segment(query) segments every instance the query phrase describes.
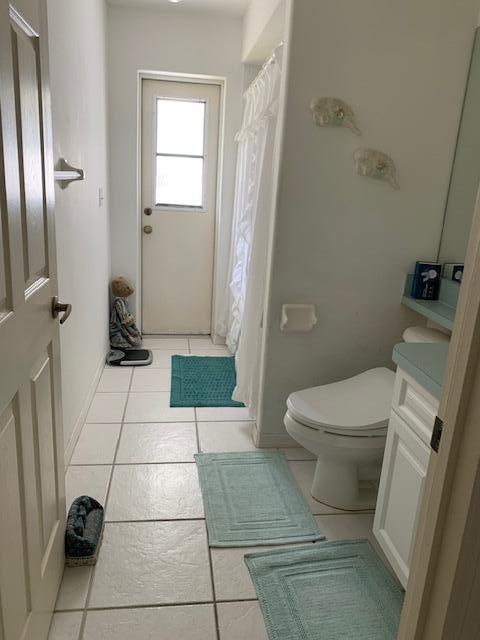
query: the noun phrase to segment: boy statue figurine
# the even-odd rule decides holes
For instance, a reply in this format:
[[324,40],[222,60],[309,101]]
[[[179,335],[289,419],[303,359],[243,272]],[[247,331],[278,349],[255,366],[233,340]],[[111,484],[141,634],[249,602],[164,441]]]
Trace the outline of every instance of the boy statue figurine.
[[115,349],[127,349],[136,348],[140,346],[142,342],[142,336],[135,323],[135,319],[129,310],[127,298],[134,293],[134,287],[123,277],[118,277],[113,279],[111,284],[113,297],[109,329],[111,346]]

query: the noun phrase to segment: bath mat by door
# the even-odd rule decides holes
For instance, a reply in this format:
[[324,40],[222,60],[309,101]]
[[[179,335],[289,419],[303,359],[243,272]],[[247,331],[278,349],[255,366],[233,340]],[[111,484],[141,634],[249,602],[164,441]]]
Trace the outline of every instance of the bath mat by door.
[[213,547],[236,547],[304,542],[324,539],[296,483],[285,456],[280,452],[259,452],[195,454],[204,504],[209,543]]
[[242,403],[232,400],[232,394],[236,384],[235,357],[215,357],[181,356],[174,355],[172,359],[172,373],[170,407],[244,407]]
[[287,549],[283,549],[246,555],[245,560],[256,589],[270,640],[304,640],[311,637],[317,640],[396,640],[403,601],[403,591],[399,584],[384,566],[367,540],[327,542]]

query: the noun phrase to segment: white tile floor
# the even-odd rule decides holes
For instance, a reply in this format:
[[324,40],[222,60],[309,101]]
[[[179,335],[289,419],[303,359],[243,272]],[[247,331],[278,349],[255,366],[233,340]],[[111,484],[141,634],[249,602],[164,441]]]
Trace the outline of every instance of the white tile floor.
[[[254,589],[242,556],[253,549],[208,549],[202,500],[193,455],[197,452],[254,450],[248,411],[241,408],[170,409],[169,404],[171,354],[224,355],[227,349],[212,344],[208,338],[148,338],[144,345],[155,353],[155,365],[149,369],[105,368],[66,476],[68,506],[78,495],[89,494],[106,506],[105,532],[97,566],[65,570],[49,640],[172,640],[267,640],[266,632]],[[348,514],[321,504],[312,499],[309,492],[315,463],[305,449],[284,449],[294,474],[322,530],[328,539],[367,537],[373,542],[371,514]]]

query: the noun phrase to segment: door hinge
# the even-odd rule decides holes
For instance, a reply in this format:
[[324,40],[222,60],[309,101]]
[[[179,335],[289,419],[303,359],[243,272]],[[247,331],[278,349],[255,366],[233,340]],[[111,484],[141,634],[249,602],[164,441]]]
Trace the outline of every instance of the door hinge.
[[431,447],[434,451],[438,453],[440,445],[443,429],[444,424],[442,419],[437,416],[435,419],[433,431],[431,441]]

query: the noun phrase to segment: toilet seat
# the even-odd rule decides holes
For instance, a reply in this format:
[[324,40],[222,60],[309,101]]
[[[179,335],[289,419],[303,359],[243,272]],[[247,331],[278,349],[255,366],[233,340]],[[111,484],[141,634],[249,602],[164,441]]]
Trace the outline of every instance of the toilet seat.
[[287,401],[288,412],[291,418],[305,426],[319,431],[358,438],[367,437],[384,436],[387,429],[391,408],[395,375],[392,371],[384,367],[369,370],[351,378],[334,383],[295,392],[290,395]]

